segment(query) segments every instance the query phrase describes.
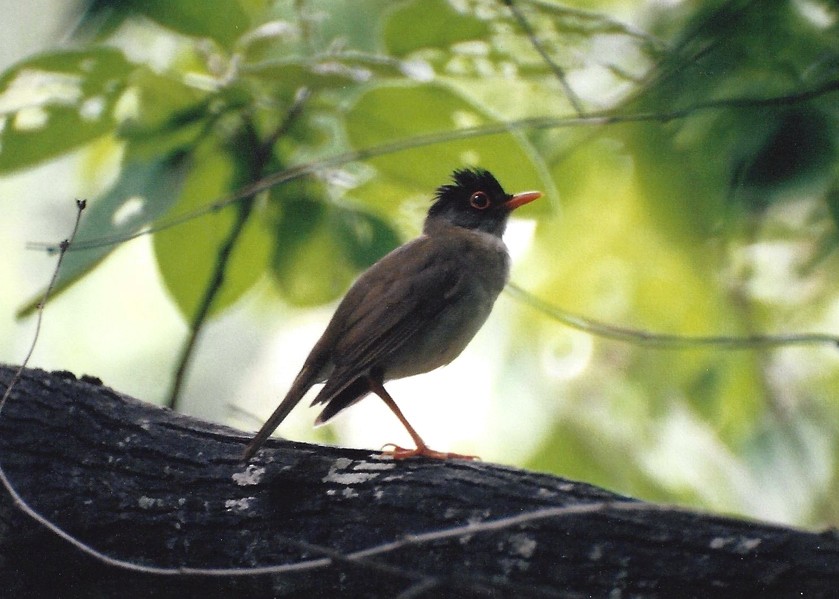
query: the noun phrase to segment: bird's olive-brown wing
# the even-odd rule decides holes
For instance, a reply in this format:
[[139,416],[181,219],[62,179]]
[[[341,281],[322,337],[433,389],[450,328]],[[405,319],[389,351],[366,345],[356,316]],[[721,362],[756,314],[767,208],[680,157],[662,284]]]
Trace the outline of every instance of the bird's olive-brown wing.
[[426,327],[466,290],[464,265],[456,254],[457,247],[436,243],[432,251],[430,238],[421,237],[397,249],[365,272],[348,292],[335,314],[324,336],[329,342],[334,369],[326,384],[313,403],[324,403],[376,367],[388,368],[388,360],[421,330]]

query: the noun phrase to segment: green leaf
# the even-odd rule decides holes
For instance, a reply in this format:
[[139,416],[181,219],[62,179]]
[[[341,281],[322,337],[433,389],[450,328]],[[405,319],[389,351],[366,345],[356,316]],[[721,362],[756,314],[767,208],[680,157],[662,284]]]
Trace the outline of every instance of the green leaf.
[[771,120],[766,127],[766,136],[757,152],[742,159],[745,166],[743,177],[743,183],[765,192],[774,187],[803,186],[815,179],[822,179],[830,173],[830,167],[834,164],[836,154],[835,129],[825,116],[815,110],[799,109],[789,111]]
[[[25,60],[13,66],[0,76],[0,88],[5,89],[11,82],[19,77],[21,72],[34,71],[36,72],[27,76],[40,75],[39,71],[79,76],[79,81],[68,79],[67,83],[76,83],[88,92],[104,87],[105,83],[111,82],[115,76],[124,75],[133,70],[135,66],[126,60],[124,56],[119,50],[105,47],[93,47],[86,50],[70,50],[44,53]],[[56,90],[47,86],[53,82],[47,78],[37,90],[46,93]],[[32,83],[42,83],[36,80]]]
[[91,50],[50,53],[22,62],[5,72],[0,79],[0,174],[32,166],[65,153],[113,130],[116,124],[112,111],[125,86],[125,78],[134,68],[119,51],[106,48],[96,48]]
[[281,85],[284,89],[295,90],[304,87],[312,89],[339,88],[353,82],[354,78],[352,69],[335,61],[325,64],[322,68],[318,68],[318,64],[307,60],[293,58],[285,59],[269,60],[243,66],[242,71],[244,75],[259,79],[271,85]]
[[97,39],[105,39],[119,29],[125,21],[139,13],[176,32],[193,37],[209,37],[228,49],[251,26],[248,13],[260,15],[265,12],[265,3],[261,0],[214,0],[211,4],[197,0],[88,0],[77,26],[79,38],[95,37]]
[[[178,157],[153,161],[130,161],[124,165],[116,182],[106,193],[90,202],[83,213],[75,242],[64,258],[55,286],[51,294],[53,299],[82,277],[118,247],[121,239],[138,231],[163,214],[177,195],[184,176],[183,162]],[[43,296],[43,292],[39,292],[20,309],[18,317],[26,316],[35,309]],[[90,243],[96,239],[101,242]]]
[[[448,180],[453,169],[465,166],[480,166],[493,172],[505,188],[511,193],[540,187],[549,198],[522,209],[521,213],[536,213],[546,211],[549,202],[556,199],[551,180],[543,176],[544,170],[539,155],[523,136],[513,132],[505,132],[412,147],[393,153],[368,159],[380,172],[373,184],[354,194],[381,213],[396,216],[405,199],[417,194],[430,199],[435,189]],[[353,147],[363,149],[425,135],[453,133],[462,128],[496,124],[480,107],[469,102],[442,85],[417,85],[413,86],[379,86],[362,95],[348,113],[345,122],[348,137]]]
[[158,74],[144,68],[131,75],[130,83],[137,100],[135,112],[121,123],[119,129],[119,136],[129,141],[134,154],[147,156],[164,155],[177,151],[185,151],[193,145],[215,115],[208,109],[208,100],[205,94],[184,84],[181,80]]
[[175,2],[168,0],[138,0],[133,3],[132,8],[170,29],[189,36],[198,37],[209,37],[224,47],[231,48],[236,40],[247,31],[250,25],[247,15],[237,0],[214,0],[211,5],[201,0],[179,0]]
[[[219,250],[230,234],[239,210],[245,209],[241,203],[219,211],[211,212],[155,234],[153,244],[158,266],[166,288],[180,311],[188,319],[192,318],[206,293],[219,257]],[[238,188],[249,171],[248,162],[255,152],[244,148],[236,151],[212,141],[200,145],[190,157],[190,167],[177,201],[167,217],[174,217],[198,210]],[[214,315],[232,304],[254,285],[266,270],[271,241],[256,212],[251,211],[234,247],[224,275],[223,285],[212,303],[209,314]]]
[[335,238],[352,267],[359,270],[367,268],[387,253],[399,245],[400,239],[394,230],[382,219],[374,215],[359,211],[345,208],[335,208],[332,212],[330,224],[335,233]]
[[333,236],[329,234],[328,221],[324,204],[306,196],[277,198],[274,193],[271,198],[279,201],[281,213],[275,232],[276,245],[272,261],[272,269],[281,295],[290,304],[302,306],[319,305],[335,299],[347,288],[352,276],[344,266],[341,254]]
[[835,224],[835,228],[839,231],[839,180],[834,179],[833,183],[827,191],[825,195],[825,200],[831,218]]
[[215,0],[210,4],[196,0],[91,0],[81,16],[79,27],[83,33],[90,31],[100,39],[118,30],[125,20],[139,13],[176,32],[193,37],[207,37],[213,39],[221,45],[229,48],[250,26],[248,16],[238,0]]
[[389,57],[359,54],[333,55],[310,58],[289,58],[273,59],[242,65],[241,72],[247,76],[257,78],[270,85],[279,85],[293,92],[299,88],[306,87],[312,90],[335,88],[342,90],[348,85],[367,81],[374,77],[399,77],[403,75],[402,63]]
[[592,484],[607,487],[617,492],[641,496],[648,500],[664,500],[668,497],[663,491],[658,481],[648,475],[636,462],[640,460],[639,442],[633,439],[618,438],[613,428],[606,433],[591,418],[579,417],[565,419],[556,423],[537,453],[528,460],[526,466],[531,470],[560,473],[572,480],[582,480]]
[[382,38],[388,52],[394,55],[402,56],[423,48],[435,48],[447,50],[454,44],[465,41],[486,39],[489,34],[489,27],[487,23],[471,16],[462,14],[454,9],[450,3],[444,0],[414,0],[394,10],[384,27]]
[[302,306],[319,305],[338,298],[347,288],[359,271],[369,266],[399,244],[399,238],[387,223],[374,215],[347,207],[339,207],[320,201],[321,191],[308,182],[295,182],[272,191],[272,201],[279,211],[275,232],[275,251],[272,261],[272,268],[280,293],[287,302]]

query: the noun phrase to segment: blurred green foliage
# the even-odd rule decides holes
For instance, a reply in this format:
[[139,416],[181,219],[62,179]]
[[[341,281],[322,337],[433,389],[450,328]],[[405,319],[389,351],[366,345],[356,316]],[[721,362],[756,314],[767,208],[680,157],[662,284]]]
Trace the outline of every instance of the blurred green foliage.
[[[319,305],[338,298],[359,272],[416,230],[433,189],[456,167],[476,163],[493,171],[508,189],[541,188],[548,200],[521,212],[538,220],[530,252],[515,271],[516,282],[546,301],[587,317],[644,331],[694,336],[837,330],[839,298],[837,124],[839,117],[839,8],[826,0],[729,0],[646,3],[521,1],[516,4],[585,106],[585,114],[574,114],[554,67],[541,57],[504,2],[485,0],[327,0],[260,2],[253,0],[142,2],[92,0],[86,5],[72,48],[28,58],[0,76],[0,176],[25,169],[91,143],[122,162],[112,187],[92,201],[77,238],[91,248],[68,255],[58,291],[79,280],[115,248],[114,241],[151,228],[157,264],[167,289],[185,319],[193,317],[241,202],[223,202],[242,188],[293,167],[309,165],[246,201],[250,211],[210,314],[225,311],[258,282],[269,278],[281,298],[295,305]],[[707,346],[675,351],[602,340],[565,328],[536,310],[521,305],[513,314],[504,354],[508,378],[521,381],[507,421],[515,421],[516,402],[539,406],[544,431],[526,465],[594,482],[629,494],[805,523],[839,522],[838,354],[835,347],[728,350]]]

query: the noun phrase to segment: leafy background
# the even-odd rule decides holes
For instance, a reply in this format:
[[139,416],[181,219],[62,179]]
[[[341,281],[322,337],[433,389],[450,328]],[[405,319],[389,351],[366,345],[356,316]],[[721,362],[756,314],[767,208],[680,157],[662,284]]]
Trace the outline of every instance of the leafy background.
[[[0,276],[0,360],[18,363],[32,336],[31,309],[50,274],[55,258],[23,247],[64,238],[73,220],[73,197],[89,198],[76,248],[68,256],[32,365],[98,375],[111,386],[150,401],[175,403],[182,411],[252,429],[275,407],[341,295],[359,271],[419,229],[430,195],[456,167],[474,163],[492,170],[510,192],[538,187],[546,198],[518,212],[507,239],[514,256],[513,283],[533,295],[503,294],[490,321],[463,356],[448,368],[389,385],[411,421],[433,446],[584,480],[634,496],[814,527],[839,524],[839,443],[836,436],[839,359],[836,344],[702,343],[695,339],[839,331],[837,133],[839,74],[839,9],[827,0],[620,2],[445,0],[264,1],[250,0],[141,2],[90,1],[48,12],[54,20],[37,53],[30,39],[0,77],[0,199],[3,205]],[[368,399],[328,427],[310,429],[315,413],[300,406],[280,431],[292,438],[370,447],[408,440],[384,405]],[[680,347],[615,339],[561,323],[556,309],[610,326],[674,336]],[[178,363],[187,365],[181,388],[173,394]],[[255,183],[257,195],[237,193]],[[209,283],[223,270],[223,285]]]

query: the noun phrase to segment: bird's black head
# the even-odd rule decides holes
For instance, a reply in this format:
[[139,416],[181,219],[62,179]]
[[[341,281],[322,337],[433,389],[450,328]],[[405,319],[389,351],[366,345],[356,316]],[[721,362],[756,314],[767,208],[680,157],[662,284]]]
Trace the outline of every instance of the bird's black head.
[[426,229],[435,221],[442,218],[452,224],[466,228],[484,231],[499,236],[503,234],[509,214],[512,210],[539,197],[539,192],[529,192],[513,195],[506,193],[493,175],[484,169],[467,169],[454,170],[452,177],[453,184],[443,185],[437,189],[434,202],[429,210],[426,222]]

